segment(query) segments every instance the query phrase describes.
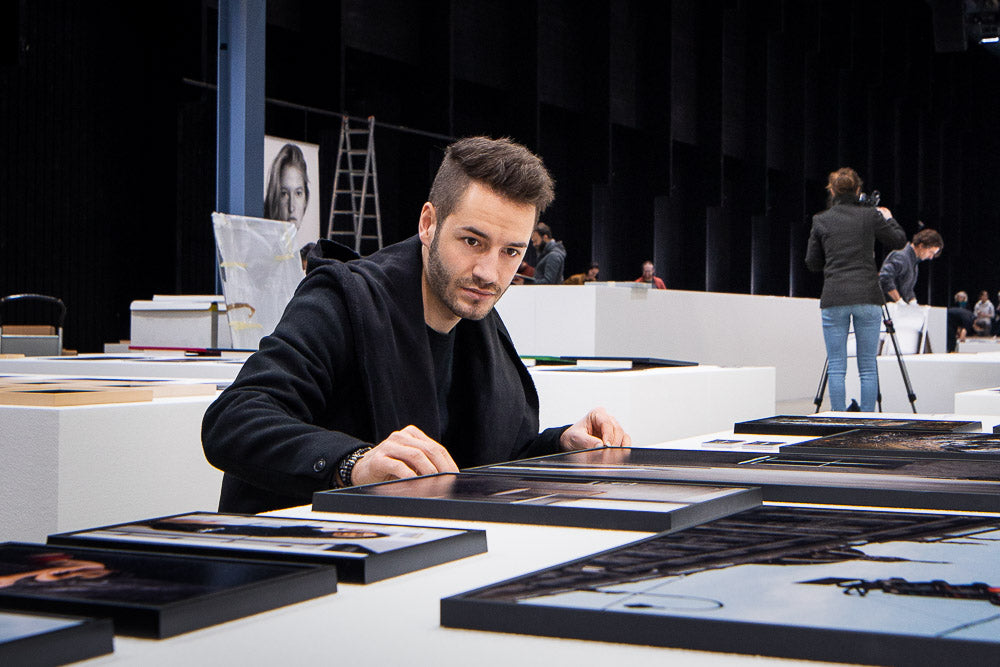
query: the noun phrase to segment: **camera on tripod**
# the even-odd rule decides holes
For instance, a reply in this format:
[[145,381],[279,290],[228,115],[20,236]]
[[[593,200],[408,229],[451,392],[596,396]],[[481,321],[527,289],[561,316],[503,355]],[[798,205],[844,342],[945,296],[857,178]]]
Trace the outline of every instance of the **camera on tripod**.
[[859,204],[866,206],[877,207],[880,202],[880,192],[877,190],[873,190],[870,195],[861,192],[858,199]]

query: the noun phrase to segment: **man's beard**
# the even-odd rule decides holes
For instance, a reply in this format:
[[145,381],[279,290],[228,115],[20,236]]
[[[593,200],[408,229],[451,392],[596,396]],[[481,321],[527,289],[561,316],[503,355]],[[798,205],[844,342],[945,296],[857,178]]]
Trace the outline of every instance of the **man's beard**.
[[[481,284],[472,276],[462,279],[457,278],[441,260],[438,246],[439,240],[436,234],[428,250],[428,260],[425,272],[428,285],[432,293],[455,315],[461,318],[473,320],[481,320],[489,313],[506,288],[495,283],[489,284]],[[494,292],[495,296],[491,302],[478,307],[464,303],[459,299],[459,290],[463,287],[468,287],[484,291]]]

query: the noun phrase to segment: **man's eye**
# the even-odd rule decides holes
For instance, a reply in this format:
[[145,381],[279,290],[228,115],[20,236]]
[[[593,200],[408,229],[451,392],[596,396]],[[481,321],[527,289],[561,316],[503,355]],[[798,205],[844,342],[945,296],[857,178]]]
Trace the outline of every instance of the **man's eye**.
[[512,258],[517,257],[521,254],[521,250],[518,248],[506,248],[505,251],[508,256]]
[[471,237],[465,237],[464,239],[467,245],[474,247],[479,245],[480,243],[478,239]]

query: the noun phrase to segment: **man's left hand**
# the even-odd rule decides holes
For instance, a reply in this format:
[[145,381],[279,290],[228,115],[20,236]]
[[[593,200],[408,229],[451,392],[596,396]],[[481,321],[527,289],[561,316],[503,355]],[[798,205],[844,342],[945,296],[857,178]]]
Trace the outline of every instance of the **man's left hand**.
[[595,408],[577,422],[564,431],[560,438],[559,445],[565,451],[569,451],[596,448],[601,446],[612,447],[631,447],[631,439],[615,418],[608,413],[604,408]]

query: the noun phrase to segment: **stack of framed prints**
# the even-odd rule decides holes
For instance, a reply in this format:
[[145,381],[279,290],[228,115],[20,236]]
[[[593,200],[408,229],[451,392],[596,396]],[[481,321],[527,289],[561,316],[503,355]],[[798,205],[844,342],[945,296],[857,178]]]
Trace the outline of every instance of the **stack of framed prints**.
[[1000,461],[976,459],[910,458],[895,456],[787,453],[783,450],[776,454],[736,452],[627,448],[598,448],[491,465],[468,470],[468,474],[531,476],[567,480],[656,482],[745,485],[762,487],[764,501],[968,511],[1000,511]]
[[980,433],[952,433],[859,429],[781,447],[780,452],[785,453],[844,455],[870,455],[912,458],[963,459],[1000,461],[1000,435]]
[[337,587],[336,568],[324,566],[199,556],[186,556],[79,547],[59,547],[8,542],[0,545],[0,607],[13,610],[112,618],[117,634],[164,638],[335,592]]
[[486,531],[362,523],[196,512],[54,535],[47,538],[50,545],[77,546],[235,557],[308,564],[335,565],[340,582],[365,584],[487,551]]
[[449,627],[805,659],[882,665],[995,664],[1000,651],[1000,518],[774,506],[762,507],[669,534],[664,534],[441,600],[441,625]]
[[414,516],[656,532],[688,526],[756,506],[762,501],[759,489],[688,483],[669,483],[603,480],[565,480],[522,474],[490,474],[485,471],[477,473],[444,473],[383,483],[318,492],[314,496],[313,509],[319,511]]
[[888,418],[827,416],[807,415],[779,415],[771,417],[735,423],[733,433],[788,435],[825,436],[857,429],[867,429],[945,433],[968,432],[982,432],[982,425],[981,421],[959,420],[935,420]]
[[111,653],[113,649],[113,626],[109,619],[91,619],[0,611],[0,664],[37,667],[62,665]]

